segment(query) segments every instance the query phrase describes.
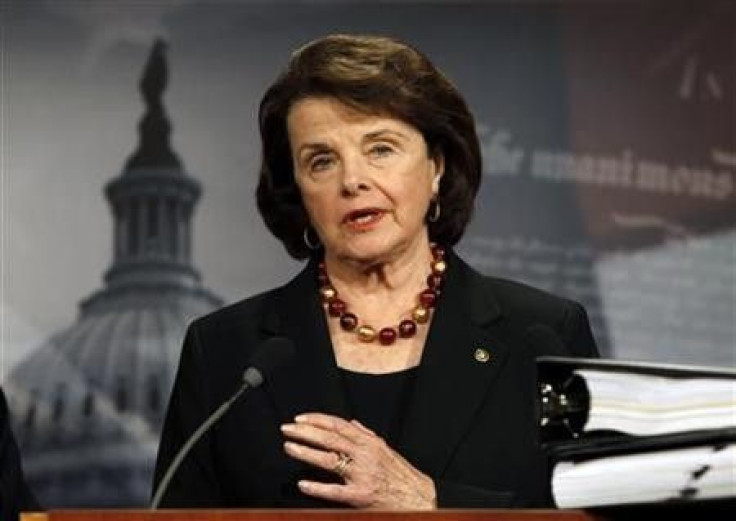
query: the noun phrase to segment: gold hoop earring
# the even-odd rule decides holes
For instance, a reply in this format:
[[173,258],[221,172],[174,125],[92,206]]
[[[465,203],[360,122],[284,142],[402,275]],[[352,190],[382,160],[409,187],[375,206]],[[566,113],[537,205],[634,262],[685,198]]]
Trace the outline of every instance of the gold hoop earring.
[[308,225],[304,230],[303,236],[303,240],[308,249],[313,251],[318,249],[321,245],[318,239],[311,241],[309,235],[310,229],[311,229]]
[[430,203],[434,205],[432,210],[430,214],[427,218],[430,223],[436,223],[439,219],[441,214],[441,210],[439,200],[434,200]]

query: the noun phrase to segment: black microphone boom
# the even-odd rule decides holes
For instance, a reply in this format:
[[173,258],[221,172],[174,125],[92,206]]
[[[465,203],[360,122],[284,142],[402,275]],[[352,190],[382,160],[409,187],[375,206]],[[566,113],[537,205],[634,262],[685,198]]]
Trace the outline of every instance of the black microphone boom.
[[185,444],[181,447],[168,467],[157,488],[151,503],[151,509],[157,509],[170,481],[178,468],[195,443],[208,431],[211,426],[219,420],[240,397],[246,390],[258,387],[280,367],[286,364],[295,354],[293,342],[287,338],[279,337],[273,337],[266,340],[257,346],[251,359],[249,367],[244,371],[241,385],[236,392],[210,415],[189,438]]

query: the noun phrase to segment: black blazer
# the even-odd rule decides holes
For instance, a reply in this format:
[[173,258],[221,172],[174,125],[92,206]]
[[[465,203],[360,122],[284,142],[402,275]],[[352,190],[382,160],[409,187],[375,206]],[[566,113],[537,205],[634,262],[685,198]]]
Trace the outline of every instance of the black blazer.
[[17,520],[21,511],[31,511],[38,510],[38,505],[33,495],[24,480],[18,448],[10,427],[10,422],[8,409],[5,396],[0,388],[0,520]]
[[[546,350],[528,345],[525,334],[531,325],[545,324],[557,332],[569,356],[598,356],[584,309],[579,305],[518,283],[482,276],[449,251],[447,278],[431,325],[397,450],[418,469],[435,479],[440,507],[527,507],[551,505],[548,471],[537,440],[535,358]],[[180,446],[206,417],[235,391],[254,347],[270,336],[285,336],[295,341],[296,361],[238,402],[197,445],[181,466],[163,500],[162,506],[193,507],[285,507],[336,506],[301,495],[295,484],[305,476],[326,480],[335,478],[286,456],[279,426],[301,412],[318,411],[347,417],[345,396],[318,293],[315,261],[310,263],[294,280],[282,287],[226,307],[194,322],[187,333],[161,439],[154,480],[157,484]],[[479,347],[491,353],[488,362],[479,362],[474,354]]]

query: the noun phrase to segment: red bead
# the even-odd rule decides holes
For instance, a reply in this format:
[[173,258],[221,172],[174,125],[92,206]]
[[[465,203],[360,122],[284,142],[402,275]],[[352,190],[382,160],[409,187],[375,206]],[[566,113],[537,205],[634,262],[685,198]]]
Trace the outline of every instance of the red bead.
[[329,302],[328,307],[328,313],[333,317],[340,317],[347,309],[346,303],[338,298],[335,298]]
[[442,284],[443,280],[443,276],[438,274],[433,273],[428,276],[427,281],[428,287],[434,290],[439,289]]
[[340,316],[340,325],[344,331],[352,331],[356,328],[358,324],[358,320],[356,316],[352,313],[346,312]]
[[419,299],[421,306],[425,308],[429,308],[433,307],[436,301],[436,292],[430,289],[426,289],[419,294]]
[[398,327],[399,333],[400,338],[409,338],[415,335],[417,330],[417,324],[412,320],[406,319],[401,322]]
[[318,264],[318,268],[319,272],[324,273],[326,269],[325,263],[324,261],[320,261]]
[[435,260],[439,260],[444,259],[445,255],[445,250],[441,246],[435,245],[432,248],[432,254]]
[[389,345],[393,344],[397,337],[396,331],[393,328],[387,327],[379,330],[379,340],[382,345]]
[[324,286],[329,285],[330,280],[326,273],[322,272],[321,272],[319,273],[318,274],[318,281],[320,286]]

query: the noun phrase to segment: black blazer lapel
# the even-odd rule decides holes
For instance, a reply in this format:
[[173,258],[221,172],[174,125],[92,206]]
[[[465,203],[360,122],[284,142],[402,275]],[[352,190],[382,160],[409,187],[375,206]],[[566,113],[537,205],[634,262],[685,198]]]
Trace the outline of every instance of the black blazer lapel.
[[294,361],[263,385],[272,398],[283,422],[292,421],[295,415],[304,412],[323,412],[343,417],[347,415],[347,407],[344,393],[318,291],[315,261],[311,261],[296,278],[276,292],[268,303],[262,325],[264,336],[285,336],[294,342],[296,354]]
[[[415,389],[407,411],[399,451],[418,468],[433,477],[440,477],[486,396],[489,388],[501,369],[508,350],[502,341],[503,337],[499,306],[484,286],[484,279],[456,256],[448,252],[448,274],[431,326],[422,358]],[[486,362],[482,352],[477,350],[483,350],[490,356]]]

